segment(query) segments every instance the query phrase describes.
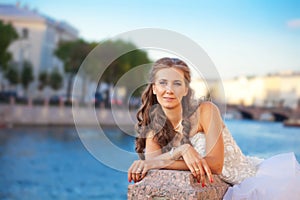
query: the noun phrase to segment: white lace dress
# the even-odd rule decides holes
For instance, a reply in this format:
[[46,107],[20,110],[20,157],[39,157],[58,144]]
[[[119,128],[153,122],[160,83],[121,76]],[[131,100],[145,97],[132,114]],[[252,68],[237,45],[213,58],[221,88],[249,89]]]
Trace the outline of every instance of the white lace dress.
[[[224,163],[222,173],[219,178],[233,185],[228,190],[224,196],[225,200],[233,199],[231,200],[240,199],[246,200],[261,199],[263,200],[268,199],[286,199],[291,200],[300,199],[300,166],[295,157],[294,153],[279,154],[268,159],[264,160],[254,157],[249,157],[244,155],[234,140],[228,129],[225,127],[223,131],[224,149]],[[205,156],[205,135],[202,133],[196,133],[190,140],[195,149],[198,151],[201,156]]]

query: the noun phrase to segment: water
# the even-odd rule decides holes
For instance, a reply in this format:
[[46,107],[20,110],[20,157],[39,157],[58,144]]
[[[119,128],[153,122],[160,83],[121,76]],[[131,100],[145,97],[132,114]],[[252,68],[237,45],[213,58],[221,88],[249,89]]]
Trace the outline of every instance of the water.
[[230,120],[225,122],[226,124],[240,148],[241,148],[244,154],[252,156],[257,156],[263,158],[267,158],[274,155],[281,153],[294,152],[299,163],[300,160],[300,128],[292,127],[287,127],[283,126],[281,122],[263,122],[247,120]]
[[[101,163],[90,154],[81,143],[74,127],[55,127],[20,127],[9,129],[0,129],[0,199],[44,199],[42,200],[54,199],[127,199],[127,173],[114,170]],[[291,151],[295,152],[298,162],[300,159],[300,128],[288,128],[279,123],[261,122],[241,120],[230,120],[225,122],[245,154],[266,158],[272,155]],[[107,128],[105,132],[112,142],[119,147],[128,151],[134,151],[134,139],[115,128]],[[90,134],[96,133],[97,129],[85,128],[85,131]]]

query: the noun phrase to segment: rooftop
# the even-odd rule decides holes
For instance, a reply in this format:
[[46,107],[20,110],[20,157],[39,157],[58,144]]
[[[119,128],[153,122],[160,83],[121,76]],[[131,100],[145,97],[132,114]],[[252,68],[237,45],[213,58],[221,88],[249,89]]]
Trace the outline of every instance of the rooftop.
[[44,15],[40,13],[36,10],[32,10],[27,7],[22,7],[18,4],[15,5],[11,4],[0,4],[0,19],[5,19],[8,21],[12,20],[29,21],[43,22],[57,27],[57,28],[70,32],[75,35],[78,35],[78,30],[66,22],[56,20],[48,16]]

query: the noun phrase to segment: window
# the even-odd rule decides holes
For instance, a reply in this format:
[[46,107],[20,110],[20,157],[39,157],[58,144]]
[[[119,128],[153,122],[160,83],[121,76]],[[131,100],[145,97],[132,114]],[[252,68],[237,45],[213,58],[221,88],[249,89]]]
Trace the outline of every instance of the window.
[[27,28],[23,28],[22,31],[22,38],[27,39],[28,37],[28,29]]

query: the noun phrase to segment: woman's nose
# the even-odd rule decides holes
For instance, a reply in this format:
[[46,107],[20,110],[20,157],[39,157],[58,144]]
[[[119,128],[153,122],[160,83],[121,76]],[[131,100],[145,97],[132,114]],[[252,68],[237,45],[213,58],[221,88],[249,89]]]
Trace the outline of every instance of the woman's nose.
[[169,93],[173,93],[173,90],[171,85],[167,85],[166,88],[166,92]]

